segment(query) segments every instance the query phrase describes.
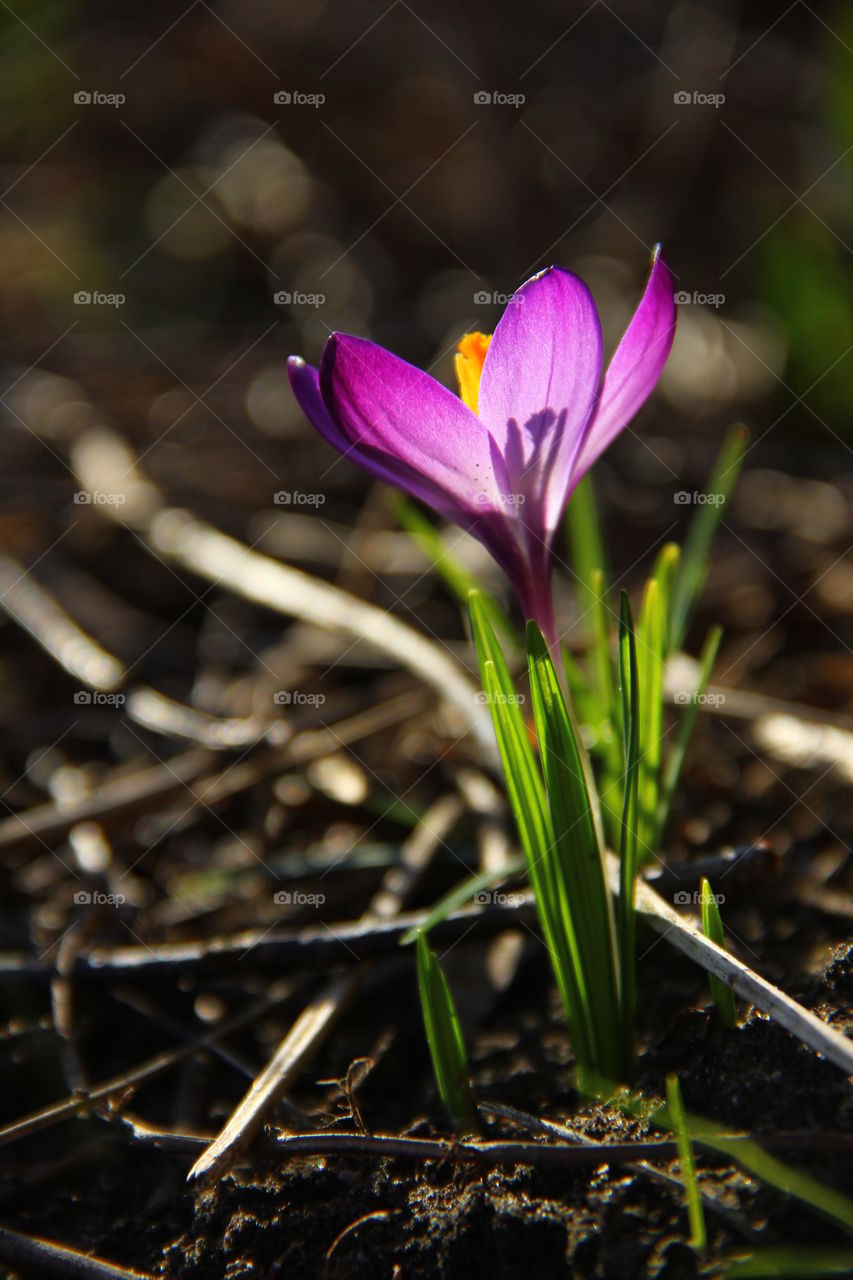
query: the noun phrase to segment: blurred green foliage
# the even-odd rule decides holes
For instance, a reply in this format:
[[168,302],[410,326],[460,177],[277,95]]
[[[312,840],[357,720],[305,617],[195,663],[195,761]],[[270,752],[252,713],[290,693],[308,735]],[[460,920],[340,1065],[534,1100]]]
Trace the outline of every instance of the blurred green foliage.
[[[812,118],[791,129],[791,145],[801,152],[801,179],[788,190],[778,181],[774,195],[779,201],[778,222],[761,243],[755,285],[758,296],[775,308],[785,325],[788,341],[787,383],[831,428],[853,436],[853,166],[853,10],[847,3],[833,6],[823,38],[826,75],[817,85],[810,111]],[[819,424],[808,412],[792,417],[808,436]],[[770,218],[769,209],[762,207],[756,235]]]

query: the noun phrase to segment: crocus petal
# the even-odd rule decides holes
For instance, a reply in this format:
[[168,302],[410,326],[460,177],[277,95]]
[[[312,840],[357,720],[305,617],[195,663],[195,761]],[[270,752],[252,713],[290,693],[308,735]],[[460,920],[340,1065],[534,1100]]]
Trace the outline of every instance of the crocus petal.
[[598,389],[602,364],[602,341],[600,324],[593,297],[583,282],[571,273],[553,266],[525,283],[515,294],[499,322],[486,355],[479,390],[479,414],[505,459],[513,492],[524,496],[527,506],[522,517],[527,526],[546,539],[554,532],[565,505],[572,469]]
[[406,490],[424,501],[431,501],[432,494],[418,476],[410,476],[408,469],[396,464],[393,458],[386,459],[361,450],[350,442],[332,418],[323,401],[320,389],[318,370],[298,357],[293,356],[288,359],[287,366],[290,383],[296,399],[306,416],[321,436],[341,454],[376,478]]
[[672,278],[657,246],[654,253],[650,275],[642,298],[605,374],[598,402],[591,418],[576,464],[574,480],[579,479],[641,408],[657,383],[672,346],[677,321]]
[[[287,364],[289,378],[294,395],[306,416],[321,436],[344,457],[376,478],[404,490],[438,511],[449,519],[466,527],[471,524],[470,514],[450,499],[426,478],[416,472],[398,457],[352,443],[333,419],[323,400],[320,388],[318,370],[296,357],[290,357]],[[488,508],[484,505],[477,514],[487,515]]]
[[482,423],[464,403],[433,378],[370,341],[335,333],[325,345],[320,368],[320,388],[323,400],[336,426],[361,455],[374,458],[384,465],[418,478],[433,495],[428,501],[440,511],[454,510],[450,517],[460,522],[459,511],[475,516],[487,509],[500,509],[500,499],[490,449],[491,441]]
[[481,540],[521,594],[528,576],[520,538],[515,535],[512,510],[498,500],[509,484],[501,457],[491,458],[494,446],[480,420],[446,389],[425,374],[372,343],[343,335],[332,335],[324,350],[320,373],[299,361],[288,362],[293,390],[304,412],[323,436],[346,457],[376,477],[392,483]]
[[351,447],[350,443],[333,421],[322,399],[319,386],[319,375],[317,369],[309,365],[298,356],[290,356],[287,362],[288,377],[295,397],[304,414],[319,433],[329,444],[342,453],[346,453]]

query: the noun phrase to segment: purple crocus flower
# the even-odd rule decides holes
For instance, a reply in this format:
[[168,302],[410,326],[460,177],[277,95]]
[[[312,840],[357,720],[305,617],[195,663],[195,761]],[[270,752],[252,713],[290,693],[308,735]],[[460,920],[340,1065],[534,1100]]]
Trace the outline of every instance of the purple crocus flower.
[[330,444],[375,477],[399,487],[481,540],[505,571],[527,618],[535,618],[552,644],[555,636],[550,580],[551,548],[569,496],[582,476],[640,409],[657,383],[673,342],[676,318],[672,278],[657,248],[643,297],[602,378],[602,334],[591,291],[577,276],[558,267],[549,267],[523,284],[509,303],[493,335],[469,334],[460,342],[456,362],[460,397],[420,370],[367,339],[336,333],[327,340],[318,370],[291,356],[287,366],[294,395],[311,423]]

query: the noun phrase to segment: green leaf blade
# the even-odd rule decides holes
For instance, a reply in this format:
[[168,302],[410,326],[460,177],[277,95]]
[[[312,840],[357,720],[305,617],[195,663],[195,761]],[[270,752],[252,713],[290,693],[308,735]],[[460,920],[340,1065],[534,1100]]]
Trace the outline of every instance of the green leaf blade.
[[509,803],[514,817],[544,936],[569,1023],[574,1051],[579,1062],[587,1061],[591,1053],[585,991],[580,983],[573,936],[567,927],[552,858],[548,855],[555,841],[540,769],[531,745],[517,695],[503,655],[477,592],[470,599],[472,634],[480,665],[485,699],[489,706],[501,758]]
[[430,948],[425,933],[419,933],[417,944],[417,968],[420,999],[425,1031],[439,1092],[452,1124],[457,1131],[466,1133],[477,1132],[477,1111],[470,1085],[467,1055],[456,1009],[444,974],[436,956]]
[[[701,906],[703,931],[708,938],[724,950],[726,949],[724,930],[716,898],[707,879],[703,878],[701,882]],[[724,1026],[731,1028],[737,1025],[737,1011],[734,993],[727,985],[713,974],[708,974],[711,995],[719,1014],[720,1019]]]
[[675,1135],[691,1233],[690,1245],[700,1253],[704,1253],[707,1245],[707,1235],[701,1196],[697,1179],[695,1158],[677,1075],[669,1075],[666,1080],[666,1087],[669,1117]]
[[606,1074],[622,1075],[625,1063],[619,1014],[618,974],[615,929],[609,889],[591,791],[590,766],[580,747],[547,646],[535,622],[527,623],[528,654],[532,700],[548,802],[554,834],[554,848],[549,856],[566,926],[574,942],[580,979],[586,994],[586,1006],[593,1053],[590,1063]]
[[790,1247],[786,1247],[762,1249],[745,1257],[734,1258],[729,1261],[723,1274],[726,1280],[823,1280],[827,1277],[853,1277],[853,1251]]
[[622,720],[622,739],[625,745],[625,770],[620,835],[620,873],[617,927],[620,973],[621,1014],[624,1044],[633,1046],[636,999],[636,924],[635,901],[639,835],[639,728],[638,673],[634,627],[627,593],[623,591],[620,597],[620,611],[618,647]]
[[593,587],[593,573],[598,572],[606,579],[608,567],[601,522],[592,474],[588,472],[575,487],[566,509],[566,529],[568,534],[569,556],[577,581],[582,607],[585,613],[593,607],[595,595],[600,594],[600,588]]

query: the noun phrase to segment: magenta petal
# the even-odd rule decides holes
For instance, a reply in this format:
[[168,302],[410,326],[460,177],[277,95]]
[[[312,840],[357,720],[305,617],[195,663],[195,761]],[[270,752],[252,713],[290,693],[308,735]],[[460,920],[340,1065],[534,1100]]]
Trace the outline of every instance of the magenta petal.
[[300,357],[290,356],[287,363],[288,373],[294,396],[308,419],[323,438],[346,458],[380,480],[405,488],[423,499],[425,487],[418,476],[410,476],[407,468],[397,464],[394,458],[384,460],[379,456],[372,456],[351,443],[332,418],[322,398],[317,368],[306,364]]
[[[486,466],[492,444],[480,421],[458,400],[429,377],[368,342],[335,334],[324,352],[321,374],[295,357],[287,365],[293,391],[306,416],[330,444],[369,473],[404,490],[481,540],[522,593],[527,579],[525,559],[508,510],[499,502],[498,482],[506,491],[506,472],[499,456]],[[324,397],[324,380],[332,409]],[[401,416],[406,407],[413,420]]]
[[350,443],[333,421],[323,402],[319,386],[318,370],[297,356],[290,356],[287,362],[288,377],[295,397],[304,414],[319,433],[327,442],[342,453],[346,453],[351,447]]
[[522,285],[508,305],[496,329],[485,360],[479,390],[479,414],[504,456],[512,490],[525,498],[524,522],[547,539],[556,527],[565,505],[572,469],[599,386],[602,362],[602,339],[599,319],[592,295],[582,281],[571,273],[553,266]]
[[306,416],[322,437],[344,457],[376,478],[402,489],[431,506],[453,521],[467,527],[471,523],[468,513],[437,489],[424,477],[416,473],[398,457],[352,443],[333,419],[322,398],[317,369],[305,363],[301,358],[293,356],[288,359],[287,367],[290,383],[296,399]]
[[361,459],[373,459],[409,480],[405,486],[413,493],[416,480],[429,503],[461,524],[460,511],[474,517],[501,505],[492,462],[490,437],[480,421],[464,403],[434,379],[370,341],[334,333],[325,346],[320,368],[321,395],[334,421]]
[[605,374],[599,399],[590,421],[576,465],[574,481],[580,478],[642,407],[656,385],[672,346],[676,323],[676,309],[672,278],[657,246],[655,250],[651,270],[644,294]]

